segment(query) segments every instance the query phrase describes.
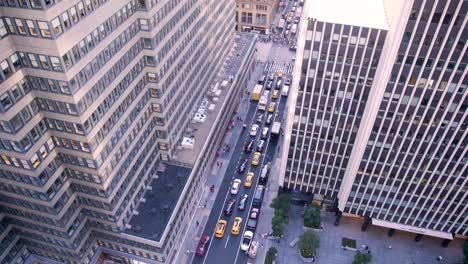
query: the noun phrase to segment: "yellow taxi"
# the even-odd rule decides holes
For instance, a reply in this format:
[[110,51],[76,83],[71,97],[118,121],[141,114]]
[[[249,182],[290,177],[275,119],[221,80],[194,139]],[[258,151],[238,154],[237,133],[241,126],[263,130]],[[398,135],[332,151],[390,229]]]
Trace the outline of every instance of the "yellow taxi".
[[256,165],[255,166],[259,165],[261,156],[261,153],[259,152],[255,152],[252,159],[252,165]]
[[220,238],[222,238],[224,235],[227,224],[227,221],[225,220],[219,220],[216,226],[215,233],[215,237]]
[[277,99],[279,96],[279,90],[274,90],[272,94],[272,98],[275,99]]
[[254,177],[254,173],[252,172],[248,172],[245,178],[244,183],[244,187],[251,187],[253,182]]
[[236,235],[237,235],[241,232],[240,231],[242,224],[242,218],[240,217],[236,217],[234,220],[234,222],[231,230],[231,234]]
[[272,102],[271,101],[268,108],[268,112],[272,113],[275,112],[276,107],[276,103]]

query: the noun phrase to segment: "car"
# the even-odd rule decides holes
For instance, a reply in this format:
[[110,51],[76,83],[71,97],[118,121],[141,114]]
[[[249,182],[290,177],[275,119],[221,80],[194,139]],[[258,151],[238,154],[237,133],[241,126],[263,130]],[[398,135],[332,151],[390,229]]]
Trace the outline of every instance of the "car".
[[260,181],[262,182],[266,182],[268,180],[269,174],[269,164],[267,164],[263,166],[261,171],[260,174]]
[[294,56],[292,56],[291,60],[294,62],[296,59],[296,57]]
[[298,18],[297,16],[294,20],[294,23],[298,24],[300,20],[299,16]]
[[263,152],[265,144],[265,141],[264,140],[260,140],[258,144],[257,145],[257,152]]
[[266,84],[265,88],[268,90],[270,90],[273,86],[273,81],[268,81]]
[[272,94],[272,99],[277,99],[279,96],[279,90],[274,90]]
[[247,188],[251,187],[253,182],[254,176],[254,172],[248,172],[244,180],[244,187],[248,187]]
[[234,195],[236,195],[238,192],[240,188],[241,182],[243,182],[239,179],[235,179],[232,184],[230,189],[230,193]]
[[250,131],[250,136],[255,137],[257,134],[259,127],[257,124],[253,124]]
[[259,216],[260,210],[260,208],[252,208],[249,214],[249,217],[247,221],[247,229],[255,231],[257,224]]
[[291,84],[291,80],[287,78],[286,78],[284,82],[285,85],[290,85]]
[[259,123],[263,122],[263,116],[264,118],[263,114],[258,114],[256,120],[256,122],[260,122]]
[[227,224],[227,222],[228,221],[220,219],[222,220],[219,220],[216,226],[215,231],[215,237],[220,238],[221,238],[225,235],[224,234]]
[[208,246],[210,242],[211,237],[207,235],[203,235],[200,239],[197,249],[195,253],[199,256],[204,256],[206,253]]
[[287,23],[289,24],[286,26],[287,31],[288,30],[292,29],[291,28],[291,24]]
[[271,101],[268,108],[268,112],[272,113],[275,112],[276,107],[276,103],[272,102]]
[[252,152],[254,143],[254,141],[250,139],[248,140],[247,141],[244,147],[244,151],[247,153],[248,153]]
[[242,227],[242,218],[240,217],[236,217],[234,220],[234,222],[232,226],[231,233],[231,234],[235,235],[239,235],[241,227]]
[[230,216],[232,213],[235,206],[235,199],[229,199],[228,201],[227,199],[224,210],[224,214],[227,216]]
[[262,136],[261,134],[262,138],[263,139],[267,139],[268,136],[268,132],[270,130],[266,127],[264,127],[262,131]]
[[248,250],[253,239],[253,232],[251,231],[245,231],[244,234],[242,242],[240,246],[240,248],[242,251],[246,251]]
[[273,73],[268,76],[268,80],[273,81],[274,79],[274,74]]
[[245,209],[247,205],[248,196],[249,195],[245,194],[241,196],[238,207],[238,210],[242,210],[241,211],[245,210]]
[[279,79],[276,84],[275,89],[277,89],[277,90],[281,89],[283,81],[281,80],[283,79]]
[[244,173],[246,169],[248,160],[246,159],[245,159],[239,164],[238,171],[240,173]]
[[252,165],[257,166],[259,165],[262,154],[259,152],[255,152],[252,159]]
[[273,120],[273,114],[269,114],[267,117],[266,121],[266,125],[268,125],[272,124]]

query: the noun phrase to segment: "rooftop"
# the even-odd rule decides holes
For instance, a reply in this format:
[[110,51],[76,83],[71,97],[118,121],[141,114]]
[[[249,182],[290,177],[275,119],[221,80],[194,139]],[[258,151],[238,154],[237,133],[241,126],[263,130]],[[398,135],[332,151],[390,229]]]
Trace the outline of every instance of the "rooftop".
[[127,233],[155,241],[159,241],[174,209],[184,187],[191,172],[191,168],[184,167],[171,164],[162,163],[158,169],[157,176],[151,181],[151,190],[147,190],[144,196],[145,202],[141,202],[137,209],[139,215],[134,215],[129,223],[132,226],[124,232]]
[[[207,107],[207,111],[205,111],[206,119],[203,123],[192,122],[186,132],[184,137],[192,138],[194,139],[193,148],[184,148],[180,147],[173,158],[177,161],[188,164],[194,165],[213,126],[222,105],[226,98],[231,82],[229,82],[228,87],[222,88],[222,82],[225,80],[229,80],[231,75],[233,77],[237,75],[241,68],[243,60],[248,53],[249,49],[255,37],[255,34],[249,33],[237,33],[235,36],[234,45],[224,66],[223,72],[220,73],[210,86],[213,87],[218,83],[220,94],[216,96],[209,97]],[[210,105],[214,105],[214,108],[209,109]]]
[[386,30],[389,28],[385,12],[383,0],[310,0],[308,4],[308,17],[316,19],[323,22],[328,22],[338,24],[349,25]]

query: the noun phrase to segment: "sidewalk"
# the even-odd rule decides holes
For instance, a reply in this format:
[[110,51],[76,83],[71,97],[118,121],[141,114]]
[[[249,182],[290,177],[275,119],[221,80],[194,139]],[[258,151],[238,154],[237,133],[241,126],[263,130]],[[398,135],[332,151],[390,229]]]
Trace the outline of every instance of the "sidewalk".
[[[228,152],[222,152],[222,148],[227,144],[234,147],[242,131],[242,123],[236,122],[236,117],[233,117],[234,123],[234,128],[228,131],[225,135],[224,140],[220,147],[219,152],[221,155],[215,161],[206,179],[205,187],[203,185],[203,193],[195,213],[190,222],[187,233],[178,255],[176,263],[187,264],[192,262],[196,248],[210,214],[220,186],[225,174],[230,161],[233,154],[238,155],[238,153]],[[245,120],[250,104],[249,96],[245,93],[243,93],[235,116],[240,117]],[[253,87],[253,82],[258,79],[263,65],[257,65],[254,71],[247,87]],[[213,193],[209,190],[211,185],[215,185],[215,192]],[[217,162],[221,162],[222,166],[216,166]]]

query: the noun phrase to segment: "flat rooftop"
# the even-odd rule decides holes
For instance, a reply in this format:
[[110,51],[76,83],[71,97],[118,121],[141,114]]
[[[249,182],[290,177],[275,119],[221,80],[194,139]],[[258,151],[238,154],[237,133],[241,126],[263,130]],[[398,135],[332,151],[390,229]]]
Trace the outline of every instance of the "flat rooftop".
[[384,6],[383,0],[309,0],[308,7],[308,17],[317,19],[319,21],[339,24],[356,26],[379,29],[388,30],[389,28]]
[[216,107],[212,110],[205,110],[206,120],[202,123],[196,123],[192,121],[184,136],[189,137],[194,139],[193,149],[181,148],[178,149],[173,158],[177,161],[189,164],[194,165],[198,157],[219,113],[220,108],[226,99],[227,94],[230,89],[231,82],[229,82],[228,87],[221,89],[221,83],[225,80],[229,80],[230,76],[235,77],[239,72],[241,70],[242,62],[248,53],[249,48],[254,40],[256,35],[252,33],[236,33],[235,35],[233,48],[231,50],[227,60],[224,64],[224,68],[210,85],[210,88],[215,86],[216,83],[219,83],[221,94],[217,98],[217,102],[213,102],[213,97],[209,97],[208,107],[213,103]]
[[[140,237],[154,241],[160,241],[185,186],[192,171],[192,167],[195,163],[212,128],[215,120],[230,88],[231,82],[228,87],[221,89],[222,93],[218,96],[218,102],[215,103],[215,109],[211,111],[206,111],[207,116],[204,123],[191,123],[185,136],[190,137],[195,139],[192,149],[179,149],[175,155],[174,160],[187,165],[182,166],[171,163],[161,163],[158,168],[157,173],[151,183],[151,189],[146,191],[144,196],[145,202],[141,202],[135,210],[139,213],[133,216],[129,222],[130,228],[126,229],[123,233]],[[250,47],[255,38],[255,34],[247,33],[237,33],[235,39],[235,43],[226,62],[225,62],[216,79],[209,87],[219,82],[220,87],[223,80],[228,80],[230,76],[235,77],[241,69],[242,62],[248,53]],[[210,99],[208,105],[215,102]]]
[[130,222],[131,228],[127,229],[124,233],[156,241],[160,240],[167,224],[191,172],[191,168],[184,167],[166,163],[161,163],[158,169],[157,175],[151,182],[151,190],[147,190],[144,196],[145,202],[141,202],[136,210],[137,210],[139,214],[132,217]]

